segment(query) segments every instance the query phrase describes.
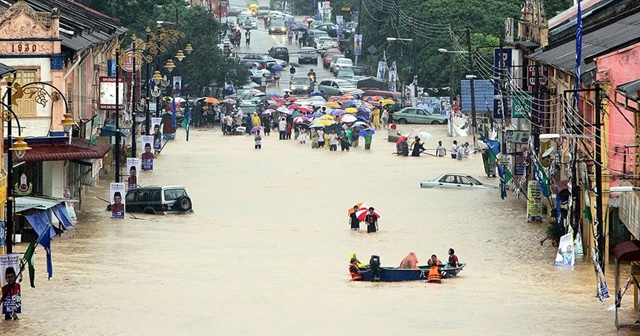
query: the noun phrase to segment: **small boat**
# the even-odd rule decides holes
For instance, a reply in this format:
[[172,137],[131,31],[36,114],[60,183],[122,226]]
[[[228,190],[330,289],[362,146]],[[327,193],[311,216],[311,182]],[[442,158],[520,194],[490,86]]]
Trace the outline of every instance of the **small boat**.
[[[360,269],[362,278],[361,281],[373,281],[390,282],[407,281],[426,280],[431,266],[423,265],[419,265],[417,269],[399,269],[395,267],[381,267],[377,268],[368,266]],[[443,280],[444,279],[457,276],[467,264],[465,263],[459,263],[458,267],[450,267],[447,265],[441,265],[440,269]]]

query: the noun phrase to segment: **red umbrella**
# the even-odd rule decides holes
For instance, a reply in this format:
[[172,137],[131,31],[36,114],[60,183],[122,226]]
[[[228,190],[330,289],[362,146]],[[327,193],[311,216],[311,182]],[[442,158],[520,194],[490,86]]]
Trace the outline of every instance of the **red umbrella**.
[[298,98],[296,97],[290,97],[286,99],[289,100],[287,101],[294,102],[298,100]]
[[268,106],[268,109],[274,109],[274,110],[278,108],[279,107],[281,106],[278,104],[272,104]]
[[301,107],[300,107],[297,109],[301,112],[305,113],[309,112],[310,108],[309,110],[309,107],[303,106]]
[[[357,215],[358,220],[363,221],[365,220],[366,216],[369,212],[369,210],[367,209],[361,209],[356,212],[356,217]],[[377,217],[375,218],[380,218],[380,214],[375,210],[373,210],[373,214]]]
[[293,122],[297,124],[302,123],[306,123],[308,120],[308,118],[303,116],[299,116],[301,117],[297,117],[293,119]]
[[403,141],[407,139],[407,136],[400,136],[397,141],[397,143],[401,143]]
[[288,108],[288,109],[292,110],[295,109],[299,109],[300,107],[300,106],[296,104],[291,104],[293,105],[289,105]]

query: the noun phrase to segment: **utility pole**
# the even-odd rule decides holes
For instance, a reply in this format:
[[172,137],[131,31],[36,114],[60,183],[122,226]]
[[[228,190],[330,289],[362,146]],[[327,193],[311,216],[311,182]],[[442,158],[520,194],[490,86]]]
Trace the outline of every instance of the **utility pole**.
[[413,40],[412,45],[413,43],[413,60],[414,66],[413,64],[414,70],[414,96],[417,107],[418,89],[418,53],[416,40],[418,36],[414,34],[414,30],[413,25],[410,30],[411,36]]
[[533,140],[533,153],[538,153],[540,146],[540,141],[539,134],[540,136],[539,121],[539,103],[540,81],[539,79],[540,75],[539,68],[539,64],[536,60],[534,63],[534,71],[535,79],[533,92],[532,117],[532,124],[531,128]]
[[137,142],[136,135],[136,118],[137,96],[136,88],[137,84],[136,82],[137,78],[136,73],[137,44],[134,38],[133,45],[133,57],[132,82],[133,86],[132,90],[131,111],[132,124],[131,129],[131,148],[132,150],[131,157],[134,158],[137,156],[136,151],[137,153],[136,142]]
[[120,182],[120,173],[121,139],[121,132],[119,128],[120,111],[119,106],[120,102],[119,97],[120,93],[119,91],[120,69],[119,58],[120,51],[120,47],[116,47],[115,60],[116,64],[115,69],[115,81],[116,85],[115,90],[115,135],[116,139],[115,152],[115,181],[116,183]]
[[477,135],[476,137],[477,129],[477,124],[476,111],[475,98],[474,79],[475,75],[474,64],[474,55],[472,51],[471,38],[471,33],[470,28],[467,28],[466,35],[467,44],[468,48],[469,62],[469,67],[471,72],[470,85],[471,110],[472,124],[472,128],[473,144],[474,150],[478,150],[477,141]]
[[499,77],[501,109],[501,114],[502,118],[501,123],[501,154],[506,155],[507,152],[506,147],[506,137],[505,122],[507,107],[506,92],[505,69],[505,63],[503,43],[503,39],[500,37],[499,44]]
[[[6,195],[6,207],[7,211],[6,218],[6,234],[7,238],[5,243],[6,245],[6,254],[13,254],[14,224],[13,218],[14,214],[13,210],[14,204],[14,199],[13,195],[14,191],[13,180],[13,150],[7,150],[7,175],[6,182],[7,180]],[[13,82],[15,74],[11,74],[7,79],[7,106],[12,109],[12,94]],[[12,121],[13,117],[9,111],[6,111],[8,115],[7,122],[7,130],[8,146],[11,147],[13,142],[12,135]]]
[[[145,97],[145,135],[151,135],[150,126],[151,125],[150,118],[150,93],[152,84],[150,78],[151,74],[150,73],[150,62],[146,62],[146,88],[147,86]],[[146,40],[147,46],[149,45],[151,29],[147,26],[146,35]]]
[[601,96],[601,91],[600,84],[596,83],[595,86],[595,168],[595,182],[597,191],[596,200],[596,216],[598,235],[598,260],[602,270],[603,276],[605,273],[605,267],[604,263],[606,246],[603,214],[603,200],[602,177],[602,152],[601,144],[601,115],[602,111]]

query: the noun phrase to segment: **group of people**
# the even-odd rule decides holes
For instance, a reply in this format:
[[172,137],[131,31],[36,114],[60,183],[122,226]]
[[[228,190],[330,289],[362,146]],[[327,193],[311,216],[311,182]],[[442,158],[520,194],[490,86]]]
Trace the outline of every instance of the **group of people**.
[[471,154],[471,150],[468,142],[463,143],[465,144],[459,145],[457,141],[458,140],[454,140],[452,145],[450,154],[452,159],[462,160],[463,159],[469,158],[470,154]]
[[[396,150],[395,154],[399,156],[412,156],[417,157],[427,150],[424,146],[424,144],[419,137],[416,137],[410,146],[408,137],[404,137],[398,141],[396,145]],[[459,146],[457,140],[454,140],[451,149],[450,154],[452,159],[462,160],[468,158],[471,152],[468,141]],[[440,157],[445,157],[447,152],[441,140],[439,141],[433,156]]]
[[[378,216],[374,214],[375,208],[370,206],[367,210],[367,213],[364,219],[364,222],[367,227],[367,233],[374,233],[379,230],[378,225]],[[351,230],[356,232],[360,230],[360,220],[357,215],[359,208],[357,205],[354,205],[353,210],[349,215],[349,222]]]
[[[448,252],[449,257],[447,263],[443,265],[436,255],[433,253],[427,262],[429,269],[427,276],[427,282],[434,283],[441,283],[442,278],[446,275],[446,272],[442,271],[441,268],[455,268],[461,265],[460,264],[454,249],[450,248]],[[361,280],[362,276],[361,275],[363,271],[368,271],[363,269],[369,266],[359,261],[355,253],[350,254],[349,272],[353,281]],[[411,252],[403,258],[400,264],[397,268],[400,269],[419,269],[418,264],[418,260],[415,252]]]

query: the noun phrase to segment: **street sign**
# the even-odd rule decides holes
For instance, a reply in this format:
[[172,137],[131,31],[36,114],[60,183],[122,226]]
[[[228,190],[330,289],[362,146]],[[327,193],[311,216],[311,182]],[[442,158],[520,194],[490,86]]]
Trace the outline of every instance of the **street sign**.
[[133,72],[133,62],[134,56],[135,54],[136,62],[136,67],[135,72],[139,71],[143,62],[142,57],[140,53],[134,53],[134,52],[130,50],[126,52],[125,57],[121,58],[120,61],[120,65],[123,70],[127,72]]
[[[503,106],[503,101],[501,95],[501,91],[508,97],[510,89],[508,83],[508,74],[512,66],[512,49],[507,48],[503,48],[501,55],[499,47],[494,50],[494,69],[493,74],[498,83],[499,84],[494,85],[494,93],[493,116],[494,119],[502,119],[504,114],[503,111],[508,111],[508,107],[510,102],[507,97],[506,101],[507,106]],[[499,81],[501,77],[500,70],[502,68],[505,73],[504,82]],[[501,68],[501,64],[505,67]]]
[[532,100],[531,96],[528,92],[524,92],[524,93],[512,96],[512,118],[526,118],[527,115],[530,115],[532,107]]
[[[548,68],[541,65],[539,65],[539,71],[538,69],[539,77],[539,84],[542,85],[547,85],[548,83]],[[527,67],[528,73],[528,81],[529,85],[534,86],[535,84],[535,66],[531,65]]]

